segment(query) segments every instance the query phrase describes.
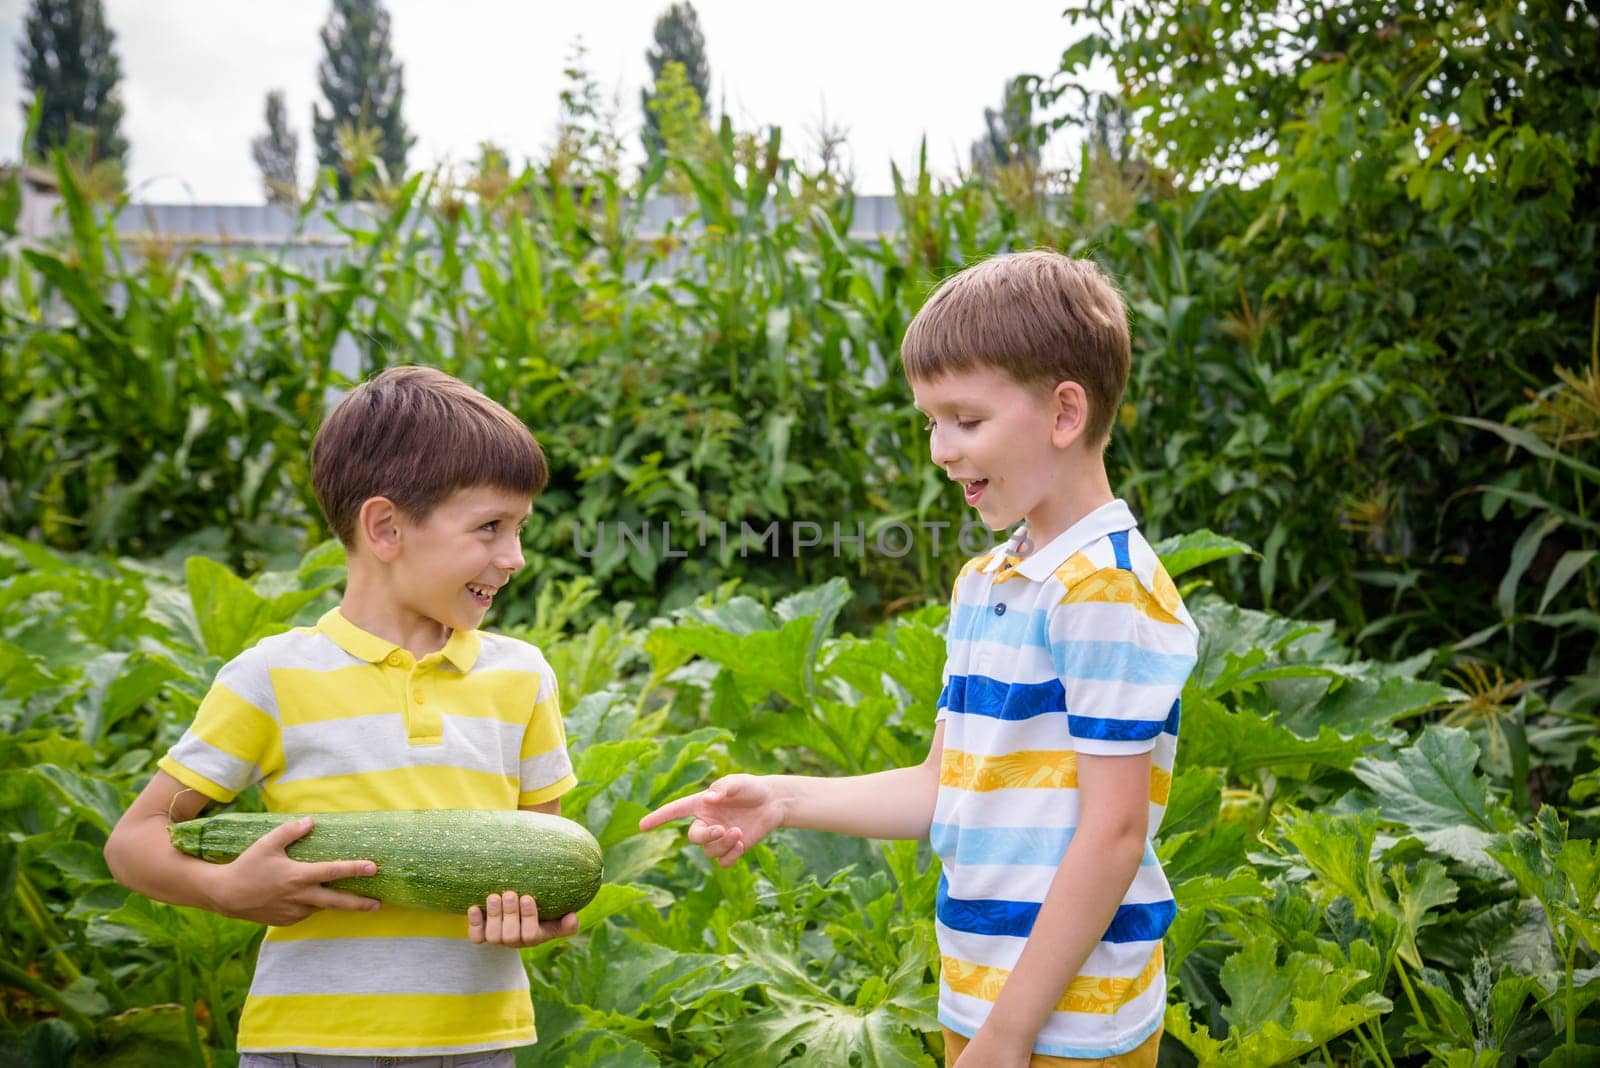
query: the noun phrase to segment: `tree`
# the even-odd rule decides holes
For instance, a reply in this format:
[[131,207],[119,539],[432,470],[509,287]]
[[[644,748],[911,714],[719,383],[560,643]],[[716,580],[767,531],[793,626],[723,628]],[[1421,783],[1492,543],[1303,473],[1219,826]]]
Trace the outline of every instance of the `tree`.
[[1001,108],[984,108],[985,136],[971,145],[971,160],[974,170],[986,170],[1018,164],[1037,166],[1039,159],[1039,134],[1033,121],[1032,78],[1020,76],[1010,80],[1006,85]]
[[[1141,351],[1128,391],[1138,429],[1116,445],[1132,472],[1169,463],[1172,435],[1219,444],[1199,465],[1171,467],[1183,492],[1134,505],[1156,528],[1268,529],[1259,570],[1233,578],[1266,604],[1308,605],[1341,618],[1369,644],[1407,650],[1448,645],[1456,653],[1511,664],[1526,679],[1595,677],[1593,571],[1573,579],[1598,550],[1592,489],[1557,451],[1575,448],[1560,418],[1533,423],[1527,402],[1589,393],[1579,369],[1594,367],[1595,294],[1600,291],[1600,95],[1591,90],[1600,64],[1600,18],[1591,5],[1490,0],[1312,0],[1078,0],[1068,10],[1075,25],[1098,28],[1068,48],[1045,103],[1082,93],[1108,61],[1131,120],[1125,131],[1132,158],[1147,160],[1168,192],[1146,199],[1121,251]],[[1495,424],[1520,422],[1511,453]]]
[[622,155],[622,145],[616,131],[619,102],[615,95],[608,101],[588,67],[586,46],[580,36],[572,43],[563,72],[565,85],[561,92],[555,142],[550,154],[550,167],[559,174],[575,173],[582,175],[618,173]]
[[24,112],[29,112],[34,98],[42,98],[41,116],[30,151],[39,155],[68,145],[72,126],[80,125],[93,131],[92,158],[125,164],[129,146],[120,131],[123,108],[118,90],[121,75],[114,35],[106,21],[101,0],[35,0],[26,18],[19,53],[25,91]]
[[267,132],[252,141],[252,154],[262,176],[264,190],[269,203],[292,205],[297,201],[297,174],[299,139],[297,133],[288,127],[283,90],[274,90],[267,94],[265,113]]
[[381,0],[335,0],[321,34],[325,55],[318,68],[318,81],[329,111],[313,107],[313,132],[319,165],[336,170],[341,200],[353,196],[356,176],[340,147],[341,141],[369,141],[371,133],[378,136],[377,154],[392,181],[404,175],[407,155],[416,138],[409,133],[403,119],[403,65],[395,61],[390,46],[390,20]]
[[641,105],[645,123],[642,136],[647,153],[654,157],[661,147],[661,108],[652,106],[660,92],[663,74],[668,64],[679,63],[683,70],[683,79],[694,92],[699,102],[701,118],[705,116],[709,90],[710,75],[703,36],[693,4],[685,0],[681,3],[673,3],[656,21],[653,34],[655,47],[647,51],[646,58],[652,73],[652,86],[641,91]]
[[[657,154],[664,153],[679,161],[703,160],[713,152],[716,139],[703,113],[703,105],[691,84],[682,65],[674,61],[664,66],[655,97],[649,102],[649,112],[655,120],[658,130]],[[689,179],[679,168],[673,168],[663,181],[662,187],[665,192],[686,196],[693,190]]]

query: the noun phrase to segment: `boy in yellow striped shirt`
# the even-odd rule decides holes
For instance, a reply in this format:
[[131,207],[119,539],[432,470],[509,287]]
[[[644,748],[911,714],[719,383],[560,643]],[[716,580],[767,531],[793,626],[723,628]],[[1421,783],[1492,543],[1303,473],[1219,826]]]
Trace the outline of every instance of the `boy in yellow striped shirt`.
[[535,1040],[532,1006],[519,948],[575,932],[576,915],[541,923],[534,899],[511,886],[460,916],[393,908],[322,884],[375,871],[370,861],[298,863],[284,849],[313,828],[311,819],[283,825],[228,865],[210,864],[182,855],[171,846],[166,827],[258,784],[267,809],[282,812],[521,808],[560,814],[560,796],[574,786],[552,670],[534,646],[477,630],[497,593],[524,564],[519,535],[548,476],[544,455],[528,429],[504,408],[458,380],[430,368],[400,366],[356,387],[327,418],[312,444],[312,478],[318,501],[349,554],[348,577],[341,604],[312,625],[265,638],[223,666],[191,725],[114,829],[104,852],[116,879],[148,897],[268,924],[238,1032],[242,1068],[421,1064],[505,1068],[514,1063],[513,1049]]
[[732,775],[649,814],[641,828],[692,815],[688,839],[726,867],[778,825],[888,839],[929,838],[943,865],[934,922],[942,956],[939,1007],[948,1063],[968,1068],[1081,1065],[1148,1068],[1156,1063],[1166,992],[1160,940],[1176,914],[1173,897],[1151,843],[1164,813],[1176,747],[1181,689],[1196,660],[1196,627],[1128,508],[1111,490],[1102,455],[1128,378],[1131,348],[1122,298],[1093,263],[1039,251],[997,257],[959,272],[938,289],[908,327],[901,354],[917,406],[929,419],[931,454],[991,529],[1023,528],[963,568],[954,586],[944,678],[930,752],[917,766],[848,778]]

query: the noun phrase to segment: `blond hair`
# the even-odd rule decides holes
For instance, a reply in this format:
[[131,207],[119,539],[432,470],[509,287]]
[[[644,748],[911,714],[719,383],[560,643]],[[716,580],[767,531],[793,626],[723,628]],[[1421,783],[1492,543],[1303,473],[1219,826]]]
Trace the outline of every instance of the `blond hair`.
[[526,426],[502,406],[465,383],[437,369],[418,366],[392,367],[354,388],[327,417],[314,438],[310,457],[313,489],[332,530],[346,546],[354,545],[359,511],[365,500],[380,496],[389,499],[404,513],[420,522],[456,490],[487,485],[534,497],[545,487],[549,471],[542,450]]
[[967,267],[942,283],[908,325],[901,347],[902,364],[909,379],[933,380],[949,373],[992,366],[1024,386],[1051,389],[1064,380],[1080,383],[1089,401],[1088,439],[1099,443],[1107,440],[1130,373],[1130,344],[1126,307],[1115,285],[1092,260],[1071,258],[1046,248],[996,256]]

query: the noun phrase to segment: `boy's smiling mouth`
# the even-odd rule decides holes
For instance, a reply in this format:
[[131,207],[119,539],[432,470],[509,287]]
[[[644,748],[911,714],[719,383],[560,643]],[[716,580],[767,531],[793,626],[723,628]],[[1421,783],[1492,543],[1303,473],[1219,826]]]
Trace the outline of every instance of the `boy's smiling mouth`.
[[476,601],[486,608],[490,605],[496,591],[496,587],[477,584],[467,584],[466,588]]
[[973,480],[960,480],[963,486],[965,499],[969,505],[975,505],[989,483],[987,479],[975,479]]

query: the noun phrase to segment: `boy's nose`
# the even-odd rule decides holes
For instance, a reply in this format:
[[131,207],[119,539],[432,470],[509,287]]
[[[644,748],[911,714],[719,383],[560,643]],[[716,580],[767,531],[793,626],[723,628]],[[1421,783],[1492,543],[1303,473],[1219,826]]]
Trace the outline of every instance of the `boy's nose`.
[[502,552],[497,563],[499,567],[510,572],[515,572],[521,570],[525,563],[524,556],[520,542],[513,542],[507,549]]
[[949,445],[947,437],[936,428],[930,435],[930,446],[931,458],[936,465],[946,468],[958,458],[958,452]]

